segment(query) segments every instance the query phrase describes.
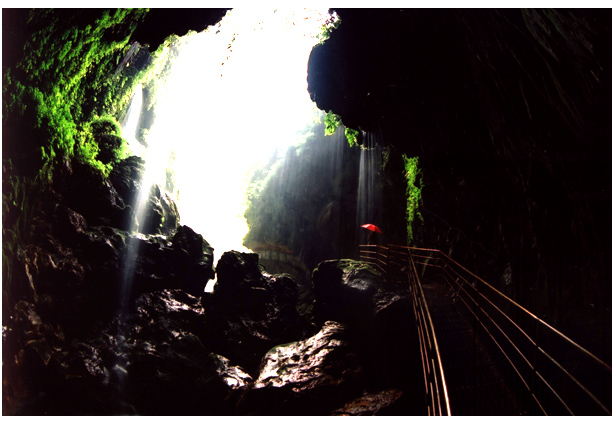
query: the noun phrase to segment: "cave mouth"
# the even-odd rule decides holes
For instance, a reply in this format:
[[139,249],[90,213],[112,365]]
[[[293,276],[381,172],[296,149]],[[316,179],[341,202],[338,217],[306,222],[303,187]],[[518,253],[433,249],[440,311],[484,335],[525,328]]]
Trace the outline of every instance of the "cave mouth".
[[[132,151],[146,159],[147,168],[142,190],[147,190],[152,183],[164,184],[170,171],[182,223],[203,234],[215,249],[216,257],[229,250],[249,250],[242,245],[248,228],[244,215],[249,175],[252,169],[276,156],[281,159],[288,146],[299,144],[314,123],[321,119],[322,114],[311,100],[307,91],[307,63],[312,47],[321,40],[323,29],[336,19],[325,7],[320,10],[295,8],[269,10],[233,9],[217,24],[199,33],[190,33],[183,37],[181,50],[172,63],[170,74],[156,95],[155,120],[143,137],[146,147],[140,146],[133,135],[141,130],[134,126],[135,118],[128,115],[125,137],[131,142]],[[139,92],[132,102],[142,101]],[[132,106],[133,114],[142,109]]]

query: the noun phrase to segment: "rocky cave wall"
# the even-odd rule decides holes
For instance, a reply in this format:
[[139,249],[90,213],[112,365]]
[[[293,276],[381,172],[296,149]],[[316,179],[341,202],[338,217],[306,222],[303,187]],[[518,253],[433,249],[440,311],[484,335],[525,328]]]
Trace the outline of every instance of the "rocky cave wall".
[[418,155],[424,174],[422,223],[416,244],[442,250],[551,323],[608,359],[611,347],[611,10],[523,10],[335,9],[343,22],[325,43],[314,48],[309,61],[308,90],[320,109],[336,112],[348,127],[366,129],[382,128],[385,142],[410,156]]
[[[249,194],[249,203],[245,214],[249,229],[244,241],[245,246],[260,254],[275,252],[280,259],[290,255],[303,264],[310,274],[320,261],[336,258],[346,258],[359,259],[359,243],[365,243],[369,231],[361,228],[357,218],[361,155],[368,154],[359,147],[350,147],[341,127],[331,136],[324,136],[324,123],[312,128],[310,134],[302,145],[290,148],[283,159],[260,168],[253,174]],[[389,243],[405,244],[406,239],[405,212],[406,202],[404,193],[406,183],[403,174],[403,164],[399,153],[390,149],[386,152],[374,151],[370,170],[363,170],[363,179],[373,173],[378,175],[371,190],[380,194],[379,198],[372,193],[373,198],[379,200],[373,207],[375,215],[367,220],[375,220],[385,234]],[[270,263],[269,270],[280,273],[283,260],[276,264]]]
[[[34,180],[23,175],[23,167],[36,153],[19,157],[14,149],[3,149],[3,415],[89,415],[93,414],[188,415],[424,414],[424,392],[413,324],[406,315],[411,301],[407,289],[386,282],[380,274],[361,263],[349,260],[328,262],[313,275],[316,297],[302,297],[294,277],[264,273],[255,254],[228,252],[213,268],[213,247],[189,227],[180,225],[179,210],[164,187],[154,186],[148,196],[141,234],[130,230],[145,164],[139,157],[117,158],[107,175],[90,162],[66,154],[46,163],[48,180]],[[11,114],[11,120],[3,120],[3,137],[10,136],[12,148],[24,144],[19,130],[31,128],[37,115]],[[64,9],[59,15],[69,15],[84,28],[101,12],[79,13]],[[126,37],[125,23],[119,22],[103,34]],[[18,15],[25,24],[28,10],[3,13],[3,23]],[[125,38],[124,45],[112,59],[119,63],[131,47]],[[55,142],[38,133],[31,141],[38,146]],[[59,30],[43,42],[43,46],[56,43],[63,33]],[[202,293],[206,283],[216,275],[214,293]],[[154,25],[154,36],[176,30]],[[52,27],[58,21],[45,21],[46,10],[37,24]],[[32,53],[42,61],[54,55],[54,49],[46,54]],[[19,61],[20,53],[30,53],[17,47],[11,60]],[[114,68],[115,76],[126,72],[127,65]],[[110,75],[107,68],[99,68],[96,77]],[[25,29],[15,43],[32,36]],[[43,84],[35,78],[28,82],[35,88]],[[54,122],[44,123],[49,129],[59,131]],[[9,35],[15,26],[2,27]],[[177,13],[199,15],[185,9]],[[6,236],[11,236],[12,244],[4,244]],[[178,28],[186,25],[179,19]]]

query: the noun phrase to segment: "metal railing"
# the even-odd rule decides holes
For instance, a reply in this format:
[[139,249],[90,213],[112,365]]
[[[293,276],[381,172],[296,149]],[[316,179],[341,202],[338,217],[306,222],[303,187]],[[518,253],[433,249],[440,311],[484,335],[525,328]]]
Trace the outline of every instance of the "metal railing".
[[392,273],[393,268],[400,278],[409,280],[409,288],[412,295],[412,303],[414,316],[417,326],[424,380],[425,394],[428,416],[447,416],[451,415],[450,403],[438,344],[433,323],[417,270],[410,251],[400,252],[394,248],[371,245],[360,245],[360,257],[361,261],[368,263],[385,273]]
[[[589,415],[600,414],[611,415],[612,385],[612,371],[611,366],[529,311],[437,249],[415,248],[391,245],[387,247],[361,246],[361,260],[375,265],[382,271],[396,273],[408,260],[414,270],[417,284],[421,289],[420,278],[427,278],[431,275],[444,281],[456,300],[464,305],[469,316],[473,318],[477,335],[491,350],[501,368],[509,371],[505,378],[524,396],[521,400],[531,414],[562,415]],[[411,281],[409,274],[410,286],[416,286]]]

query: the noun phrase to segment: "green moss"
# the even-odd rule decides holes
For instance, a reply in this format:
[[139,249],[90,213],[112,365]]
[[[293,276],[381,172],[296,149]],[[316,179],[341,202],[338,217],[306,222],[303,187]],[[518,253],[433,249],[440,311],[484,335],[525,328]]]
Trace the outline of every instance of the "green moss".
[[[30,158],[26,158],[24,162],[52,162],[57,158],[71,157],[75,154],[89,161],[96,161],[96,146],[87,136],[86,124],[94,117],[108,114],[117,117],[124,106],[121,102],[131,95],[135,81],[135,74],[123,73],[112,79],[116,62],[123,54],[131,33],[146,14],[146,10],[132,9],[103,10],[97,9],[83,10],[59,9],[55,10],[35,9],[30,12],[28,23],[31,36],[24,47],[24,56],[14,69],[7,70],[3,78],[3,124],[18,122],[16,131],[5,141],[13,150],[24,147]],[[38,151],[40,158],[33,158]]]
[[421,192],[423,187],[422,174],[422,170],[418,168],[418,157],[409,158],[405,155],[403,155],[404,167],[404,173],[407,183],[406,191],[407,201],[406,217],[407,223],[407,244],[410,245],[413,240],[413,235],[414,225],[416,218],[423,222],[423,218],[419,210],[422,204]]
[[[27,244],[34,206],[51,181],[55,165],[75,156],[93,166],[103,176],[109,173],[113,163],[125,153],[116,118],[125,106],[137,82],[135,71],[115,73],[118,62],[125,53],[130,36],[147,11],[139,9],[34,9],[29,12],[26,31],[29,36],[22,50],[23,56],[14,67],[3,70],[2,103],[3,143],[3,189],[2,193],[3,225],[3,292],[9,291],[13,263],[20,246]],[[96,121],[103,117],[100,127],[105,130],[96,129]],[[101,152],[106,152],[106,163],[100,160]]]

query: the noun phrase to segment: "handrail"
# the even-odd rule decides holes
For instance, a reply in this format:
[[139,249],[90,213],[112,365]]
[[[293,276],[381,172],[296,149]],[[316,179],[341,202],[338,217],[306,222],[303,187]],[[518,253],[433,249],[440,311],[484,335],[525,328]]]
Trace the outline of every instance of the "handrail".
[[[606,406],[589,386],[578,374],[591,372],[584,370],[572,370],[560,357],[571,353],[568,349],[574,349],[576,354],[591,360],[595,375],[607,380],[608,375],[611,388],[611,366],[549,324],[437,249],[421,248],[391,245],[385,248],[386,255],[379,255],[381,247],[370,245],[361,247],[361,261],[375,263],[379,269],[385,272],[392,266],[403,262],[405,257],[410,259],[411,266],[417,277],[415,281],[420,282],[416,266],[422,266],[422,276],[430,270],[438,273],[484,331],[513,370],[513,375],[518,378],[542,414],[586,414],[594,414],[594,409],[611,416],[611,407]],[[580,365],[585,369],[591,365],[584,362]],[[362,257],[363,250],[372,252]],[[563,348],[554,348],[555,344],[562,344]],[[543,332],[548,332],[549,339],[544,337]],[[595,407],[589,410],[589,403]]]
[[[607,407],[595,392],[604,388],[589,388],[588,383],[593,376],[606,380],[609,374],[609,390],[611,391],[612,367],[576,342],[501,292],[438,249],[409,247],[398,245],[379,246],[375,245],[361,245],[361,260],[373,265],[386,274],[394,267],[400,268],[405,267],[415,301],[414,312],[419,328],[419,336],[423,351],[423,366],[427,391],[434,382],[429,383],[436,365],[433,358],[439,356],[438,347],[435,355],[427,363],[424,356],[433,355],[423,348],[430,348],[436,340],[434,331],[427,330],[432,325],[417,266],[421,266],[422,277],[430,271],[438,273],[484,331],[490,340],[504,357],[503,362],[512,367],[512,376],[518,378],[532,401],[542,414],[594,414],[596,410],[611,416],[611,404]],[[592,362],[578,361],[575,356],[569,361],[559,358],[574,353]],[[601,393],[601,399],[611,402],[605,382],[605,395]],[[573,368],[573,360],[581,366]],[[592,365],[594,370],[586,370]]]
[[405,247],[412,250],[421,251],[427,251],[436,252],[461,269],[494,291],[499,295],[523,311],[537,321],[542,325],[547,327],[554,332],[590,357],[596,362],[599,363],[611,372],[612,370],[610,365],[609,365],[599,358],[552,326],[507,296],[479,277],[439,250],[435,249],[419,248],[415,248]]
[[415,319],[417,324],[421,358],[423,369],[426,402],[429,415],[450,416],[451,412],[449,399],[441,357],[433,323],[421,282],[410,251],[406,252],[405,258],[401,259],[391,252],[390,248],[372,245],[360,245],[360,257],[361,261],[371,264],[386,273],[391,263],[395,262],[398,267],[405,270],[405,274],[410,285],[409,289],[412,294],[412,305]]

